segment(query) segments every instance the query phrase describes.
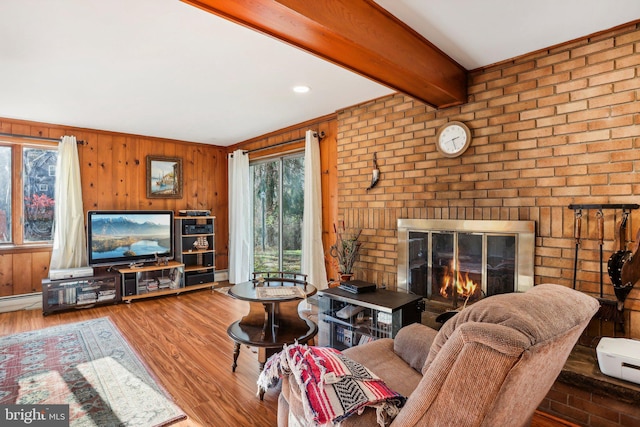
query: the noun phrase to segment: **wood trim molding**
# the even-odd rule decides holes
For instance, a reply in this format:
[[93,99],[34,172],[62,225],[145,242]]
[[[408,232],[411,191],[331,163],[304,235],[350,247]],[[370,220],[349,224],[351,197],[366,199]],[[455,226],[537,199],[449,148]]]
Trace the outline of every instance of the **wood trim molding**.
[[[243,141],[237,143],[227,147],[227,154],[233,153],[236,149],[247,149],[247,150],[266,147],[268,145],[255,145],[258,144],[266,144],[265,141],[272,143],[277,143],[282,142],[288,139],[294,139],[300,137],[304,137],[304,133],[310,128],[317,128],[319,124],[337,120],[337,112],[329,114],[302,122]],[[292,136],[293,132],[299,134],[299,136]]]
[[187,3],[231,21],[271,36],[408,95],[437,108],[467,103],[467,71],[423,37],[371,0],[198,0],[181,0]]

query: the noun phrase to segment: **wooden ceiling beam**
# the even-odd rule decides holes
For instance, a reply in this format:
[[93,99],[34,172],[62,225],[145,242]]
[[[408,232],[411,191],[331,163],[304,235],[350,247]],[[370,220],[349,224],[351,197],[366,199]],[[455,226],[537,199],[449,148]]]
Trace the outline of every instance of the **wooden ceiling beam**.
[[371,0],[181,0],[187,3],[229,20],[273,37],[426,103],[439,108],[467,103],[467,71],[423,37]]

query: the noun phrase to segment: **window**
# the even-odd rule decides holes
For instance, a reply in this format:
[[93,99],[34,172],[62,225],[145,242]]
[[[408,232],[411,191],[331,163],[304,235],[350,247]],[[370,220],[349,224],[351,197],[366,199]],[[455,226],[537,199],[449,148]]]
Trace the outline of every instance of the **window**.
[[253,265],[254,271],[290,271],[301,272],[302,226],[304,199],[304,154],[298,154],[290,156],[253,163],[250,167],[253,186]]
[[3,185],[0,185],[0,243],[11,242],[12,238],[11,229],[12,221],[12,186],[6,184],[12,182],[12,152],[11,147],[4,146],[0,146],[0,181]]
[[0,145],[0,182],[9,184],[0,186],[0,243],[20,244],[50,242],[52,238],[52,232],[54,212],[54,201],[57,155],[57,147],[53,145],[37,145],[20,142],[8,142],[2,141]]

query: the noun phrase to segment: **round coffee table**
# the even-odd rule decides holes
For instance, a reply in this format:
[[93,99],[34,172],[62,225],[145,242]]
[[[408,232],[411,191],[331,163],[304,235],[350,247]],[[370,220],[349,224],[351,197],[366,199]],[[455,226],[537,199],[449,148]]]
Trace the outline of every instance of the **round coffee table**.
[[229,290],[229,295],[235,298],[249,302],[249,313],[239,320],[232,323],[227,330],[228,335],[235,343],[232,370],[236,370],[241,344],[258,348],[258,361],[262,370],[267,359],[286,345],[296,342],[307,343],[317,334],[318,328],[316,324],[310,320],[300,316],[298,306],[301,300],[315,294],[317,290],[314,286],[304,282],[286,279],[267,279],[262,282],[254,280],[237,284]]

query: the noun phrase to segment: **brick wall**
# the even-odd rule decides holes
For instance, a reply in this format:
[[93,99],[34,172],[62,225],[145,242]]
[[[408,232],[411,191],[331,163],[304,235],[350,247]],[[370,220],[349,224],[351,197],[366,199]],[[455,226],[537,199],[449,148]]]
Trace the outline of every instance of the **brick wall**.
[[539,407],[541,411],[557,415],[564,419],[572,421],[582,426],[605,427],[614,427],[619,426],[630,427],[640,425],[640,409],[636,404],[611,397],[601,395],[565,384],[557,381]]
[[[363,246],[355,277],[395,288],[397,267],[397,218],[535,220],[537,225],[535,268],[535,284],[550,282],[571,286],[573,276],[574,234],[572,203],[640,203],[640,125],[640,79],[637,72],[640,62],[640,29],[636,24],[527,55],[505,63],[472,72],[469,79],[469,102],[461,106],[436,110],[399,93],[338,112],[338,214],[348,227],[363,228]],[[597,295],[599,291],[599,258],[594,211],[584,212],[577,289]],[[457,159],[445,158],[437,152],[434,143],[438,128],[452,119],[463,121],[470,127],[474,139],[467,152]],[[626,335],[640,338],[640,288],[638,284],[626,300],[627,315]],[[617,248],[615,233],[620,211],[605,211],[604,263]],[[382,174],[379,184],[368,192],[374,151]],[[631,214],[630,237],[640,225],[640,210]],[[605,297],[615,299],[605,267]],[[594,334],[613,335],[612,330],[598,330]]]

